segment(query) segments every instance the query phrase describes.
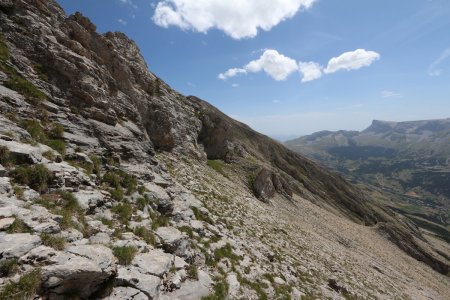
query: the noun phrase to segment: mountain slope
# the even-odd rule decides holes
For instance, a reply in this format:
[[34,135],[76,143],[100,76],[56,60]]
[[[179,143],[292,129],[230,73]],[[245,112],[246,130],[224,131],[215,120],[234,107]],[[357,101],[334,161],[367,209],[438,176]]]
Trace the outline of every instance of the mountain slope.
[[[445,245],[425,240],[411,224],[372,202],[369,196],[340,177],[227,116],[200,99],[179,94],[150,72],[136,45],[121,33],[97,33],[93,24],[79,13],[67,17],[54,1],[0,1],[0,26],[2,34],[0,48],[0,146],[2,161],[0,199],[0,264],[11,266],[1,273],[1,293],[18,290],[26,298],[35,293],[57,299],[75,294],[82,298],[198,299],[211,293],[221,300],[226,293],[232,298],[255,299],[296,297],[355,297],[426,298],[444,299],[448,291],[448,260]],[[23,282],[34,274],[34,291],[22,291],[11,278],[20,273]],[[432,271],[427,264],[442,274]],[[396,274],[395,280],[387,274]]]
[[400,122],[373,121],[372,125],[361,132],[350,131],[324,132],[317,133],[287,142],[286,145],[292,149],[335,169],[354,180],[363,182],[387,192],[399,199],[398,203],[391,206],[395,209],[409,215],[422,226],[437,233],[450,242],[450,212],[450,169],[449,160],[450,154],[448,145],[450,144],[450,119],[439,120]]

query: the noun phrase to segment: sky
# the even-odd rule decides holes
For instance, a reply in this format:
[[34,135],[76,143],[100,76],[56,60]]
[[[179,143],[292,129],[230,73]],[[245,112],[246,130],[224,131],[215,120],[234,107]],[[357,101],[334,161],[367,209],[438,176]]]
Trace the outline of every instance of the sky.
[[137,43],[151,71],[184,95],[194,95],[211,103],[230,116],[265,134],[281,140],[300,136],[322,130],[362,130],[370,125],[372,120],[402,121],[444,118],[450,118],[450,0],[405,0],[401,1],[383,0],[261,0],[57,0],[69,15],[78,10],[95,23],[99,32],[118,31],[124,32]]

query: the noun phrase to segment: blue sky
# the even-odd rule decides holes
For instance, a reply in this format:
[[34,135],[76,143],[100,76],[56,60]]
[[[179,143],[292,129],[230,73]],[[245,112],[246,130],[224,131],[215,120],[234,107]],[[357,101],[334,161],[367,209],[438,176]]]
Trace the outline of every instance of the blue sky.
[[96,23],[98,32],[121,31],[136,41],[151,70],[174,88],[186,95],[195,95],[210,102],[229,115],[246,123],[258,131],[280,139],[298,136],[321,130],[353,129],[360,130],[368,127],[373,119],[397,121],[450,117],[450,0],[406,0],[402,1],[382,0],[211,0],[57,0],[68,14],[79,11]]

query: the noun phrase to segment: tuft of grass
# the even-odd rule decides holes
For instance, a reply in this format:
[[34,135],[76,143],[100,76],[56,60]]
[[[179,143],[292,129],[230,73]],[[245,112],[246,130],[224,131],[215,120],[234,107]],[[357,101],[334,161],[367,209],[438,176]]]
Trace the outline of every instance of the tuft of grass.
[[105,173],[102,179],[102,182],[107,184],[116,189],[121,188],[125,189],[127,195],[131,194],[137,190],[137,180],[134,176],[127,173],[121,170],[115,170],[113,171],[109,171]]
[[156,238],[153,232],[150,230],[142,226],[141,226],[134,228],[134,234],[142,238],[147,244],[151,245],[155,245],[156,243]]
[[214,288],[214,292],[211,294],[207,296],[201,298],[201,300],[222,300],[226,299],[228,292],[229,287],[227,282],[225,278],[218,275],[215,279]]
[[196,207],[192,207],[192,210],[197,220],[206,222],[212,225],[214,224],[214,221],[207,215],[209,214],[204,213],[201,211]]
[[118,216],[118,220],[123,224],[128,224],[128,223],[132,216],[133,211],[133,207],[128,203],[120,203],[112,208],[111,211],[117,215]]
[[66,149],[66,145],[64,141],[60,139],[49,139],[45,144],[55,150],[60,153],[63,158],[65,155]]
[[0,146],[0,164],[4,166],[5,167],[11,167],[13,164],[14,166],[14,160],[8,148],[4,146]]
[[167,216],[161,215],[154,215],[152,218],[152,227],[151,225],[152,230],[155,230],[160,227],[164,227],[168,225],[169,223],[169,219]]
[[9,58],[9,51],[7,46],[2,36],[0,36],[0,60],[3,61],[7,61]]
[[244,277],[238,272],[237,273],[237,278],[241,286],[246,286],[249,288],[254,290],[257,294],[259,299],[262,300],[268,300],[268,297],[264,289],[269,287],[264,283],[259,281],[255,282],[249,280]]
[[92,173],[96,174],[98,176],[100,175],[101,167],[101,160],[98,156],[94,155],[91,155],[90,158],[92,160],[93,164],[92,169]]
[[219,248],[215,249],[214,254],[216,260],[218,263],[221,259],[226,258],[230,259],[230,261],[234,264],[240,260],[240,257],[234,254],[232,247],[228,242],[226,245],[221,248]]
[[3,288],[0,292],[0,299],[17,300],[29,299],[33,299],[33,298],[36,293],[41,281],[41,272],[38,268],[34,270],[29,272],[25,274],[20,277],[19,281],[15,282],[10,282],[3,286]]
[[109,190],[111,197],[117,201],[119,201],[123,200],[124,194],[123,190],[119,185],[119,187],[112,189]]
[[24,223],[24,221],[17,217],[15,217],[15,220],[7,230],[8,233],[32,233],[32,232],[31,228]]
[[177,228],[179,229],[179,230],[186,233],[191,239],[194,237],[194,233],[193,229],[189,226],[182,226]]
[[48,159],[49,160],[54,161],[56,158],[55,154],[51,151],[46,151],[41,155],[44,157]]
[[23,126],[28,132],[35,141],[41,143],[45,143],[47,140],[47,136],[45,132],[43,127],[39,121],[34,119],[32,120],[24,121]]
[[44,233],[40,235],[41,239],[43,245],[54,248],[56,250],[64,250],[65,246],[65,239],[62,237],[45,233]]
[[18,260],[16,259],[8,259],[0,261],[0,277],[6,277],[11,276],[16,273],[17,273],[18,269]]
[[47,96],[29,81],[24,78],[16,73],[14,74],[10,74],[8,81],[5,82],[4,85],[9,88],[23,95],[28,98],[39,101],[45,100]]
[[225,164],[223,161],[219,160],[208,160],[207,163],[207,165],[217,172],[224,176],[224,177],[228,178],[228,176],[225,172],[224,170]]
[[118,261],[119,264],[123,265],[127,265],[131,264],[132,261],[138,251],[135,247],[131,246],[124,246],[120,247],[114,247],[113,250],[114,255],[117,257]]
[[137,209],[142,211],[144,210],[146,206],[150,204],[150,200],[145,196],[143,197],[141,197],[137,199],[136,203],[136,207]]
[[27,185],[31,188],[41,193],[48,191],[49,186],[53,180],[54,176],[44,165],[40,164],[29,166],[20,166],[15,168],[11,173],[11,175],[17,183]]
[[114,227],[113,226],[113,221],[106,218],[102,218],[100,221],[105,225],[109,227],[110,228]]
[[189,265],[186,271],[187,271],[187,277],[196,280],[198,280],[198,267],[192,264],[190,265]]

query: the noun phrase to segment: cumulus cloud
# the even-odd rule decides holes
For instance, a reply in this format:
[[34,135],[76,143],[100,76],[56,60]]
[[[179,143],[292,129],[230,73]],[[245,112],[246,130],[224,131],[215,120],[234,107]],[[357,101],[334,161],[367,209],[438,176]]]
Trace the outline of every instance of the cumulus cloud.
[[123,25],[127,25],[127,22],[124,20],[120,18],[119,17],[118,22]]
[[251,38],[255,37],[260,29],[267,31],[285,20],[293,17],[298,11],[309,9],[316,0],[248,0],[244,1],[240,0],[163,0],[158,2],[152,19],[158,25],[165,28],[172,26],[177,26],[184,30],[192,30],[204,33],[211,29],[215,28],[223,31],[234,39]]
[[323,70],[326,74],[330,74],[342,70],[354,70],[359,69],[363,67],[370,66],[372,63],[380,58],[380,56],[377,52],[371,51],[367,51],[363,49],[356,49],[358,50],[343,53],[340,56],[331,58],[328,63],[327,68]]
[[379,54],[375,52],[358,49],[352,52],[346,52],[329,60],[327,68],[324,69],[319,63],[313,62],[305,62],[299,61],[298,63],[293,59],[283,55],[272,49],[265,49],[260,58],[250,62],[241,68],[232,68],[223,73],[218,74],[218,78],[224,80],[242,74],[255,73],[263,71],[277,81],[281,81],[287,79],[289,75],[297,71],[302,75],[301,82],[309,82],[320,78],[325,74],[330,74],[342,70],[355,70],[365,66],[370,66],[376,60],[380,58]]
[[322,66],[317,63],[313,62],[299,62],[298,66],[299,70],[299,71],[303,76],[301,82],[306,82],[318,79],[322,76]]
[[259,59],[250,62],[242,68],[234,68],[230,69],[223,73],[219,74],[218,78],[224,80],[228,78],[233,77],[239,74],[255,73],[263,71],[276,80],[280,81],[284,80],[292,73],[299,69],[298,68],[296,61],[279,53],[276,50],[266,49]]
[[135,9],[136,9],[139,7],[135,4],[134,4],[132,0],[119,0],[121,3],[130,5],[132,7]]

